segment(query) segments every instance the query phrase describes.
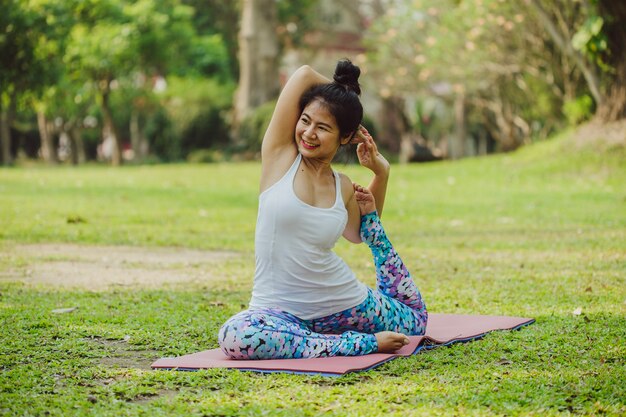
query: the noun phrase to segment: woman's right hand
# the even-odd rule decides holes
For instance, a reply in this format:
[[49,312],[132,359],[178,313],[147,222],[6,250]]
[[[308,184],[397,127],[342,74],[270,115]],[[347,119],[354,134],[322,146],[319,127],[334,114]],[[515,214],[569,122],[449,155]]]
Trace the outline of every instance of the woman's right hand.
[[353,186],[357,203],[359,207],[360,215],[364,216],[377,210],[376,209],[375,199],[373,195],[370,190],[355,183],[353,183]]

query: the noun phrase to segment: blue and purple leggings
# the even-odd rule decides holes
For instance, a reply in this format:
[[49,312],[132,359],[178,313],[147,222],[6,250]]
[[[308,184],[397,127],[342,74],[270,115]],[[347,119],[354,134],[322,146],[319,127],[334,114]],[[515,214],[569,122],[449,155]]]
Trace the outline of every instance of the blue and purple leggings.
[[363,241],[370,247],[374,260],[377,278],[377,290],[368,289],[367,298],[357,306],[325,317],[308,320],[304,320],[284,311],[266,308],[243,311],[229,319],[219,330],[219,345],[225,354],[234,359],[268,359],[363,355],[376,352],[378,348],[374,334],[383,331],[392,331],[409,335],[421,335],[425,333],[428,314],[420,293],[404,264],[386,236],[377,213],[373,212],[362,217],[360,233]]

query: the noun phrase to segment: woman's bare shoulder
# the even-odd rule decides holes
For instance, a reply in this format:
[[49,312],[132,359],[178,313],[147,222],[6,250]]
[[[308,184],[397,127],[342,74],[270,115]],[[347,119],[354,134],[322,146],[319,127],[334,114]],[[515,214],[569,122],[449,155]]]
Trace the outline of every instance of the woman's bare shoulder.
[[343,200],[346,205],[351,200],[354,195],[354,191],[353,184],[350,178],[346,174],[338,172],[338,176],[339,174],[342,196]]

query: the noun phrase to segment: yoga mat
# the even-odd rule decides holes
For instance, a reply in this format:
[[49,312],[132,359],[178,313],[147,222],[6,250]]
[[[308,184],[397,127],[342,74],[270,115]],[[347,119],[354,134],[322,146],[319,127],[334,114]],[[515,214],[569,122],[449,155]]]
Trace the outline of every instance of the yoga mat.
[[499,330],[513,330],[533,323],[535,319],[529,318],[497,316],[442,314],[430,313],[425,336],[409,336],[410,343],[394,353],[389,354],[377,353],[360,356],[342,356],[321,358],[299,359],[251,360],[233,360],[225,356],[220,349],[214,349],[172,358],[161,358],[150,366],[155,369],[165,369],[194,370],[212,368],[234,368],[247,371],[266,372],[278,372],[319,375],[338,376],[351,372],[369,370],[398,357],[404,357],[413,355],[424,349],[430,349],[458,342],[465,342],[477,339],[492,331]]

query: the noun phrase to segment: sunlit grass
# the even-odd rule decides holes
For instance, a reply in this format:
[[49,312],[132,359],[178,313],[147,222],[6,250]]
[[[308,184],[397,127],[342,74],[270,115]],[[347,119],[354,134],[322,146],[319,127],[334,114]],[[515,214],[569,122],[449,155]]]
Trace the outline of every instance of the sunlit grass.
[[[375,370],[338,378],[285,375],[260,375],[224,370],[194,372],[158,372],[145,369],[151,360],[215,347],[218,326],[249,301],[259,165],[255,163],[212,165],[179,165],[112,168],[105,167],[4,169],[0,171],[1,272],[28,262],[12,255],[14,245],[38,242],[65,242],[235,250],[242,256],[223,265],[224,281],[162,289],[91,291],[64,290],[3,282],[0,286],[0,415],[277,415],[292,416],[333,415],[622,415],[626,413],[626,366],[626,168],[623,148],[600,153],[572,148],[564,138],[523,149],[516,154],[425,165],[394,166],[383,221],[392,239],[416,279],[432,312],[517,315],[537,318],[537,323],[518,332],[495,333],[478,342],[437,349],[409,358],[395,360]],[[341,242],[336,248],[364,282],[373,283],[372,266],[366,248]],[[366,184],[369,176],[356,166],[337,166],[354,180]],[[71,306],[80,307],[70,314],[51,315],[52,309]],[[105,358],[123,358],[125,365],[114,365]]]

